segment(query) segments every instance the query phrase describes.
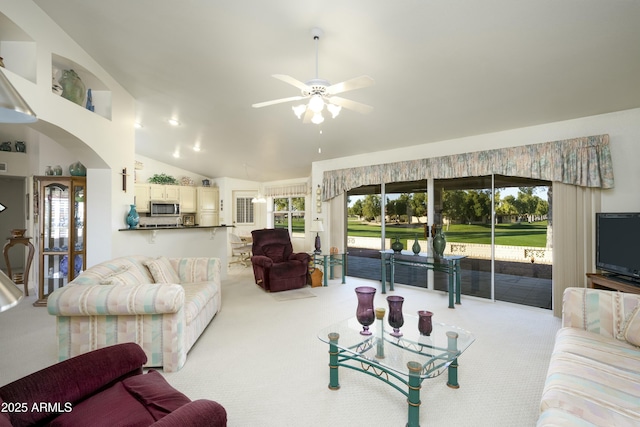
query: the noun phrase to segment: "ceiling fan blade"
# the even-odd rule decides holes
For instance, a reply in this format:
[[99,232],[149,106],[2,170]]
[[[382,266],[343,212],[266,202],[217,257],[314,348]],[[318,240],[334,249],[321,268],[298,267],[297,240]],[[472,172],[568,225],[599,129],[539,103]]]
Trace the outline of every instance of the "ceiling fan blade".
[[304,83],[288,75],[275,74],[271,76],[291,85],[298,88],[303,91],[309,91],[309,87]]
[[288,102],[301,100],[306,98],[303,96],[293,96],[295,97],[291,97],[279,99],[252,104],[253,109],[254,108],[259,108],[272,105]]
[[371,77],[364,75],[343,82],[332,85],[327,88],[327,92],[332,95],[370,86],[374,84],[375,82]]
[[370,113],[374,109],[371,106],[354,101],[339,97],[333,96],[328,98],[329,102],[354,111],[364,114]]
[[310,108],[307,108],[307,109],[303,117],[303,123],[308,124],[306,123],[311,123],[311,119],[313,118],[314,114]]

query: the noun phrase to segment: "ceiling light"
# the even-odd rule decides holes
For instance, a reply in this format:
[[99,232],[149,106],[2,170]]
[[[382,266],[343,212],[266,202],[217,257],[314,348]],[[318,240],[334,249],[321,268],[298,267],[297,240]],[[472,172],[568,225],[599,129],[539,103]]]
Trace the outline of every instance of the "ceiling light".
[[324,117],[322,116],[321,112],[316,112],[318,113],[314,113],[313,118],[312,116],[311,122],[315,124],[320,124],[324,121]]
[[193,150],[196,152],[200,152],[201,150],[201,148],[199,144],[195,144],[197,145],[194,145]]
[[6,77],[3,72],[0,72],[0,123],[32,123],[38,120],[34,112]]
[[173,118],[172,118],[168,120],[168,123],[173,126],[179,126],[180,124],[180,123],[177,119]]
[[300,119],[305,112],[307,107],[305,104],[299,104],[301,105],[291,107],[293,110],[295,115]]
[[332,114],[332,118],[336,118],[339,114],[341,110],[342,107],[337,105],[331,104],[327,104],[327,108],[330,113]]
[[312,96],[311,97],[308,104],[308,108],[315,113],[319,113],[323,110],[324,106],[324,102],[321,95],[317,94]]
[[134,128],[139,129],[141,129],[143,127],[141,123],[139,122],[135,122],[134,124]]
[[175,150],[177,151],[174,151],[173,156],[175,158],[180,158],[180,154],[179,150]]

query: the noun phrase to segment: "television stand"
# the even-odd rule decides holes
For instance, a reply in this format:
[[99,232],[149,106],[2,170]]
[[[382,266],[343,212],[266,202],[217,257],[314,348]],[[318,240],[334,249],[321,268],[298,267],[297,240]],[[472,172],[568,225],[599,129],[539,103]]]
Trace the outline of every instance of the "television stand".
[[588,288],[611,290],[615,290],[628,293],[640,294],[640,285],[634,285],[632,281],[619,278],[615,276],[611,276],[593,273],[587,273],[588,283]]

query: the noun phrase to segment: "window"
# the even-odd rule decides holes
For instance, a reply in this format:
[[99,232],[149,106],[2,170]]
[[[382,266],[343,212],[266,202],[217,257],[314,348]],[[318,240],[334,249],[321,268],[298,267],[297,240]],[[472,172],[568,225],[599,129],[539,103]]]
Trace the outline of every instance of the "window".
[[254,224],[254,207],[252,201],[252,197],[236,197],[236,224]]
[[305,227],[305,197],[282,197],[282,198],[273,198],[273,218],[274,228],[282,228],[287,229],[292,237],[304,237]]

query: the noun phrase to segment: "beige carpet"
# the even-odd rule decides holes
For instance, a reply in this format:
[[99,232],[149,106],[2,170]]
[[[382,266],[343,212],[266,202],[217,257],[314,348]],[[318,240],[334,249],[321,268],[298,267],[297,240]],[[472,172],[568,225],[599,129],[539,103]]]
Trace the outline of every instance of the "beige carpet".
[[[375,378],[344,368],[340,370],[340,391],[329,391],[328,347],[315,336],[319,329],[337,321],[354,315],[356,304],[354,288],[360,284],[379,287],[379,283],[348,277],[345,285],[338,280],[329,281],[329,286],[310,289],[317,297],[300,299],[283,304],[254,284],[249,270],[234,269],[223,285],[223,307],[190,352],[185,366],[180,372],[164,374],[170,383],[193,399],[205,398],[217,400],[227,408],[230,427],[334,426],[405,426],[407,414],[406,397]],[[476,341],[459,359],[459,390],[446,387],[446,375],[423,381],[419,422],[424,427],[459,426],[494,427],[534,426],[537,418],[540,398],[555,333],[561,322],[550,311],[501,302],[495,303],[463,296],[461,306],[448,310],[446,294],[397,285],[395,294],[405,296],[404,311],[413,312],[425,308],[435,312],[435,320],[460,326],[475,333]],[[0,315],[0,386],[56,361],[55,320],[42,308],[31,307],[32,296],[17,307]],[[386,306],[385,296],[377,293],[376,305]]]
[[303,288],[291,290],[272,293],[270,295],[277,301],[287,301],[308,298],[312,298],[316,296],[310,289],[311,288],[305,287],[307,288]]

